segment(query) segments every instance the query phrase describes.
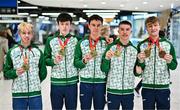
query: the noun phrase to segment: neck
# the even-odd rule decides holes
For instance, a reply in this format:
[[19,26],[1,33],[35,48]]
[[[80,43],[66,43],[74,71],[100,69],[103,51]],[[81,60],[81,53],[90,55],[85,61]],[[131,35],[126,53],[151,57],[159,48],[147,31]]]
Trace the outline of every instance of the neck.
[[120,39],[120,40],[123,45],[127,45],[129,42],[129,40],[124,40]]
[[150,36],[155,42],[159,37],[160,36]]
[[26,48],[27,47],[30,45],[30,41],[29,43],[25,43],[21,42],[22,46]]
[[61,33],[59,34],[62,35],[64,37],[69,33],[65,34]]
[[98,36],[96,36],[90,35],[90,38],[95,41],[100,37]]

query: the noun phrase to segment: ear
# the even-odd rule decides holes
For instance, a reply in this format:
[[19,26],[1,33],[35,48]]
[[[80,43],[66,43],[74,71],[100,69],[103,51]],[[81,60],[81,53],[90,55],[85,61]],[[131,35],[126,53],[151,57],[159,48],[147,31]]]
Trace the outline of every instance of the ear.
[[88,25],[87,25],[90,30],[90,24],[88,22]]

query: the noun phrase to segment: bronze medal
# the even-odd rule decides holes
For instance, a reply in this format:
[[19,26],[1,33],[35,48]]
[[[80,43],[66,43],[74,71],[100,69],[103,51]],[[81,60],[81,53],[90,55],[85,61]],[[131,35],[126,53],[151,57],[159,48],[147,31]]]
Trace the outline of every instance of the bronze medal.
[[117,49],[114,53],[114,54],[116,57],[120,57],[121,52],[118,50]]
[[90,55],[91,53],[92,57],[96,57],[97,55],[97,51],[95,50],[91,50]]
[[150,57],[151,51],[151,49],[145,49],[145,52],[144,50],[146,58]]
[[159,51],[159,56],[160,58],[164,58],[164,57],[166,53],[164,50],[160,50],[162,51]]
[[59,51],[59,55],[65,56],[65,49],[60,49]]
[[26,71],[30,70],[29,69],[29,64],[23,64],[22,68]]

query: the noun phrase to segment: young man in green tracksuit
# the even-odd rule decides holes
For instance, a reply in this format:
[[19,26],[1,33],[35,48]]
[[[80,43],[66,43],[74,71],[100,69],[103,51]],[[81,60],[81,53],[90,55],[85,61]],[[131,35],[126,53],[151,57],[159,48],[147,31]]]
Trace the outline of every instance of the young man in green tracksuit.
[[58,110],[62,109],[64,101],[65,99],[65,105],[66,109],[76,110],[77,106],[77,87],[78,77],[77,70],[74,66],[73,64],[74,58],[74,54],[75,46],[77,43],[77,38],[71,35],[70,32],[71,25],[72,21],[72,17],[69,14],[65,13],[61,13],[57,18],[57,22],[59,30],[59,31],[55,33],[53,37],[49,37],[46,42],[44,53],[45,55],[45,61],[47,66],[51,66],[52,67],[51,76],[51,91],[50,96],[51,94],[51,100],[52,110]]
[[119,34],[119,38],[116,39],[112,44],[108,46],[104,54],[102,59],[102,63],[101,67],[102,71],[107,73],[107,91],[108,109],[111,110],[119,110],[121,104],[123,110],[133,110],[133,108],[134,102],[133,104],[134,96],[134,85],[135,77],[134,72],[137,72],[134,70],[137,69],[138,74],[141,69],[142,68],[138,67],[135,68],[135,65],[137,57],[137,51],[136,47],[132,45],[132,43],[128,40],[130,40],[130,36],[132,31],[132,26],[130,22],[128,21],[121,21],[119,25],[119,31],[118,29]]
[[145,110],[149,110],[149,109],[153,110],[157,109],[158,110],[169,110],[170,108],[170,91],[169,87],[170,83],[170,69],[172,70],[176,69],[177,65],[177,63],[175,51],[173,46],[165,37],[161,37],[160,38],[159,33],[160,28],[159,19],[153,16],[146,19],[145,23],[149,37],[143,41],[139,43],[138,48],[138,61],[137,65],[141,66],[143,70],[142,77],[142,87],[143,109]]
[[80,41],[78,43],[75,50],[74,66],[81,69],[79,72],[80,78],[80,95],[81,109],[90,110],[91,108],[92,103],[92,99],[93,99],[94,109],[104,109],[105,101],[106,78],[106,74],[105,73],[101,71],[100,67],[102,55],[104,52],[106,47],[106,43],[105,39],[100,37],[101,28],[103,21],[102,17],[101,17],[97,15],[93,15],[89,18],[88,25],[88,26],[90,30],[90,34]]
[[46,78],[47,72],[46,66],[44,61],[44,57],[42,52],[38,47],[31,43],[31,41],[33,37],[33,27],[30,23],[22,22],[18,27],[18,31],[21,38],[21,42],[17,45],[16,45],[8,51],[4,68],[4,73],[5,77],[12,79],[13,79],[12,89],[12,93],[13,99],[12,98],[13,104],[13,109],[16,110],[42,110],[42,105],[41,88],[40,83]]

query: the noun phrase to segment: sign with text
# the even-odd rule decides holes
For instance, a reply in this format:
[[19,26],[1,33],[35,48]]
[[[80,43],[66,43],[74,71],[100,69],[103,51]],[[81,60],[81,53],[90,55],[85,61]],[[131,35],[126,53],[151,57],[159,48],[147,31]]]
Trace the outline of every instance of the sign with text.
[[0,14],[17,14],[17,0],[0,0]]

